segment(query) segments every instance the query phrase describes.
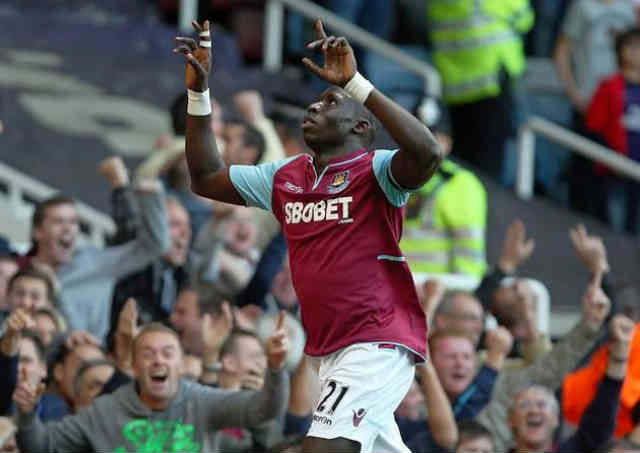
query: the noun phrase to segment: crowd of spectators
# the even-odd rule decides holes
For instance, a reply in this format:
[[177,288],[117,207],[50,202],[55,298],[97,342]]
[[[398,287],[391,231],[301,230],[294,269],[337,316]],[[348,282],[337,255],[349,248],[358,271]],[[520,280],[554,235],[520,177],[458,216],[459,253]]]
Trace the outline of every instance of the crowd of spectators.
[[[132,170],[117,156],[105,160],[95,169],[111,190],[112,215],[117,229],[104,249],[80,244],[79,214],[73,199],[60,194],[36,203],[31,226],[31,249],[21,256],[3,241],[0,249],[0,451],[299,451],[320,396],[312,361],[303,354],[305,337],[287,258],[287,246],[275,220],[263,211],[209,201],[191,193],[184,153],[186,95],[178,96],[171,105],[173,133],[159,137],[147,159]],[[604,242],[578,225],[568,232],[567,254],[573,250],[591,278],[574,292],[581,317],[568,333],[554,342],[538,323],[540,306],[530,282],[518,274],[518,269],[542,244],[536,244],[516,218],[505,234],[498,262],[484,262],[484,242],[477,246],[482,260],[465,264],[482,280],[475,291],[452,290],[435,276],[416,285],[429,330],[426,343],[430,359],[417,367],[415,382],[395,414],[402,436],[411,451],[503,452],[552,451],[563,452],[640,451],[640,336],[634,326],[640,321],[639,301],[624,299],[614,280],[615,256],[608,256]],[[554,55],[575,111],[576,131],[601,133],[612,148],[636,160],[640,152],[637,118],[640,110],[640,37],[631,0],[572,0],[564,19],[536,26],[529,46],[548,54],[551,30],[561,29]],[[258,91],[235,93],[232,104],[214,104],[211,126],[227,165],[269,162],[306,151],[297,131],[290,122],[268,118]],[[637,231],[638,188],[607,170],[572,161],[575,175],[601,175],[607,218],[617,230]],[[382,14],[375,28],[364,19],[363,2],[329,2],[325,5],[391,40],[394,14]],[[453,114],[453,130],[445,128],[438,139],[456,148],[456,120],[491,115],[491,102],[465,99],[464,103],[483,103]],[[468,173],[459,173],[471,197],[468,205],[487,204],[481,184]],[[510,90],[519,73],[516,69],[497,82],[501,89]],[[458,225],[459,229],[486,228],[486,208],[475,225]],[[459,168],[450,162],[438,177],[451,178]],[[521,15],[517,33],[526,31],[533,24]],[[485,170],[498,176],[501,162],[491,162]],[[537,11],[548,11],[550,1],[532,2]],[[299,30],[296,17],[290,17],[289,34]],[[512,96],[507,92],[499,107],[511,106]],[[388,2],[384,5],[409,7],[413,2]],[[438,12],[438,0],[430,0],[430,13]],[[505,146],[506,135],[496,132],[495,140]],[[421,99],[415,98],[410,108],[418,112]],[[375,71],[375,64],[363,64],[363,71]],[[602,28],[592,25],[604,16]],[[363,48],[358,57],[369,60]]]
[[[32,247],[25,256],[5,252],[0,260],[2,318],[0,404],[3,449],[25,451],[132,450],[159,451],[296,451],[310,423],[319,394],[311,361],[303,356],[304,334],[281,233],[271,218],[253,209],[213,203],[189,192],[182,151],[185,109],[174,108],[174,136],[159,139],[151,156],[132,173],[117,156],[101,162],[97,170],[112,190],[112,214],[118,228],[104,249],[80,245],[77,209],[73,200],[60,194],[37,204],[32,221]],[[536,245],[521,221],[515,220],[505,235],[499,261],[489,265],[476,292],[447,289],[436,277],[417,285],[429,329],[430,360],[417,368],[416,381],[396,413],[402,437],[413,451],[593,451],[636,444],[635,416],[640,394],[634,386],[634,310],[623,304],[611,304],[616,299],[606,247],[581,226],[568,232],[576,254],[592,276],[582,292],[582,318],[566,336],[553,344],[537,324],[537,299],[528,281],[518,277],[517,269],[535,252]],[[226,163],[256,163],[305,150],[293,131],[277,134],[285,127],[266,118],[258,92],[242,92],[234,97],[234,105],[220,106],[211,126],[223,145]],[[496,327],[488,328],[487,317],[495,318]]]

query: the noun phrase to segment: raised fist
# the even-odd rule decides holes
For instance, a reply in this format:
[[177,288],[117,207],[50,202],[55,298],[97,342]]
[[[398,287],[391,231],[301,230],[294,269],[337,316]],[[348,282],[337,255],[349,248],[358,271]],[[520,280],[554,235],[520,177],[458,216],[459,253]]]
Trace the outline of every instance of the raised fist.
[[492,353],[506,356],[511,351],[513,344],[513,338],[508,329],[502,326],[498,326],[497,328],[487,331],[485,338],[485,347],[490,355]]
[[113,156],[102,161],[99,166],[99,171],[108,181],[112,189],[127,186],[129,183],[129,173],[122,159],[118,156]]

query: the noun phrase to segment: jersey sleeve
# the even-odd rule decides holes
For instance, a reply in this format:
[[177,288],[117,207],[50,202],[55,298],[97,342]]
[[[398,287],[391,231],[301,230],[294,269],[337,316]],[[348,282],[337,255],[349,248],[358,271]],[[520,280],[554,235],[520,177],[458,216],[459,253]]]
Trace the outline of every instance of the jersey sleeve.
[[375,150],[372,164],[375,176],[388,201],[396,207],[400,207],[406,204],[411,194],[421,189],[420,188],[412,189],[403,188],[394,178],[391,171],[391,162],[393,157],[398,150]]
[[233,185],[243,198],[248,206],[261,208],[266,210],[271,211],[272,201],[273,181],[275,173],[286,164],[299,156],[295,156],[290,158],[274,162],[266,163],[258,165],[234,165],[230,166],[229,171],[230,178]]

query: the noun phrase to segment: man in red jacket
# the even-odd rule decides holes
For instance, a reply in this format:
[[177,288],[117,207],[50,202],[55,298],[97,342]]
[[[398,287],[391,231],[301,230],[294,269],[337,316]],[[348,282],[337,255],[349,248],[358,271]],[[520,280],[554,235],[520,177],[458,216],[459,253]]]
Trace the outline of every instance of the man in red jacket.
[[[601,82],[588,109],[586,119],[587,127],[594,132],[602,135],[607,145],[616,151],[636,161],[640,161],[640,28],[632,28],[622,33],[617,37],[615,45],[620,71]],[[639,233],[640,227],[638,207],[640,203],[640,184],[608,173],[606,169],[600,165],[597,169],[600,174],[606,174],[607,182],[607,213],[609,222],[614,230],[621,232],[625,230],[633,234]]]

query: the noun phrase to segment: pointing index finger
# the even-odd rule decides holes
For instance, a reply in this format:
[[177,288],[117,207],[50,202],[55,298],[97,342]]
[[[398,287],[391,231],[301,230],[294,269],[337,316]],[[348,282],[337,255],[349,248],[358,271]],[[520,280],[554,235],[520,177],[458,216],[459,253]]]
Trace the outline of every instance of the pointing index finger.
[[323,39],[328,37],[324,29],[321,19],[317,19],[315,25],[316,31],[318,36]]
[[202,30],[202,28],[199,23],[195,20],[193,20],[192,23],[192,25],[197,32],[201,32]]

